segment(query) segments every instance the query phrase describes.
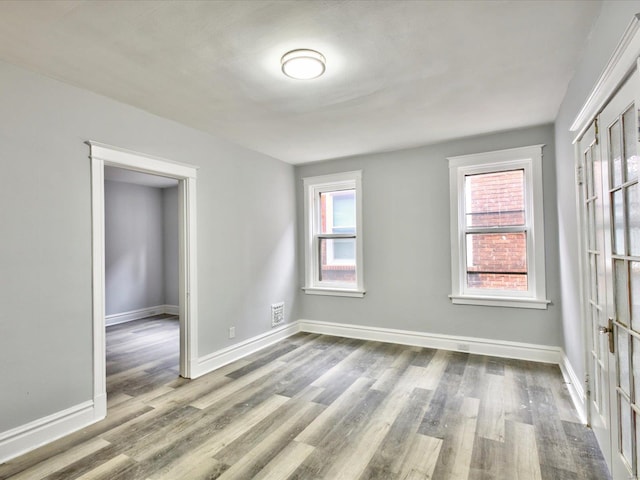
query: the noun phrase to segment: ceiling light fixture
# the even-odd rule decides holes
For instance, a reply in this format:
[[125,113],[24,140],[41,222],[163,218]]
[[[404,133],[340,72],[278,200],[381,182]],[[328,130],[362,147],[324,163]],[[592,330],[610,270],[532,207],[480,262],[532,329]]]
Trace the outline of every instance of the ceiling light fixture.
[[326,59],[322,54],[316,51],[308,49],[297,49],[288,52],[281,57],[282,72],[291,78],[305,80],[317,78],[325,72],[325,65]]

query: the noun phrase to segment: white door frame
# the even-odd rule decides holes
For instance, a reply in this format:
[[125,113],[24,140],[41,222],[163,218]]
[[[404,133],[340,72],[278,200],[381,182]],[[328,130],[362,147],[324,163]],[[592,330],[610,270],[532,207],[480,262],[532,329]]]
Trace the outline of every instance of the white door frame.
[[179,295],[180,317],[180,375],[190,379],[194,373],[197,359],[197,332],[198,320],[197,311],[196,186],[197,167],[146,155],[91,141],[87,141],[90,147],[92,199],[92,269],[93,329],[94,410],[96,419],[104,418],[106,414],[106,366],[105,311],[105,270],[104,167],[110,166],[173,178],[179,180]]

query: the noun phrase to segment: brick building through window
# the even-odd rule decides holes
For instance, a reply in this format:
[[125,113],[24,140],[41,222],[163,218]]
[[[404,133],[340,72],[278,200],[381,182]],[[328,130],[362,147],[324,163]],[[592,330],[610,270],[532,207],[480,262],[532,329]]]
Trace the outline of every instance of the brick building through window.
[[352,284],[356,284],[356,246],[355,242],[356,224],[355,189],[320,193],[320,200],[321,232],[327,234],[344,234],[350,237],[338,238],[320,238],[320,282],[326,282]]
[[466,223],[468,227],[522,227],[523,231],[493,233],[485,231],[481,233],[467,233],[467,281],[468,287],[505,290],[527,290],[527,243],[525,225],[524,169],[517,170],[467,175],[465,181]]

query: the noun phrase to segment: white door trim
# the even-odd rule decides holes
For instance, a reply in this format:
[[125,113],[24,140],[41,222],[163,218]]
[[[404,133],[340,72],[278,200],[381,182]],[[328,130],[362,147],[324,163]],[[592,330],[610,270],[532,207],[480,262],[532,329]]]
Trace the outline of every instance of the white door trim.
[[104,166],[111,166],[173,178],[179,180],[179,259],[180,263],[179,282],[180,316],[180,375],[190,379],[197,364],[197,256],[196,187],[197,167],[130,151],[91,141],[86,142],[90,147],[92,196],[92,271],[94,371],[94,400],[96,420],[106,416],[106,356],[105,333],[105,271]]

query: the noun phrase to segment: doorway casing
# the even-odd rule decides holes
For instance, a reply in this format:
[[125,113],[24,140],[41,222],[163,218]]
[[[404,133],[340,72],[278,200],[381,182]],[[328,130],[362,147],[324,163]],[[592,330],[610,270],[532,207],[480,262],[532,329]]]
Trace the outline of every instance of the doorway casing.
[[96,420],[104,418],[107,410],[106,393],[105,284],[105,220],[104,171],[105,166],[109,166],[173,178],[179,181],[178,207],[179,215],[179,295],[180,317],[180,359],[179,370],[182,377],[191,378],[197,363],[197,308],[196,187],[197,167],[146,155],[91,141],[87,141],[90,148],[91,169],[92,225],[92,269],[93,331],[94,415]]

